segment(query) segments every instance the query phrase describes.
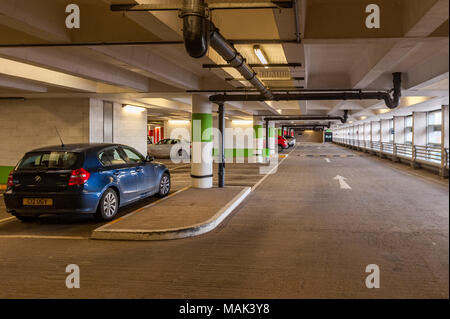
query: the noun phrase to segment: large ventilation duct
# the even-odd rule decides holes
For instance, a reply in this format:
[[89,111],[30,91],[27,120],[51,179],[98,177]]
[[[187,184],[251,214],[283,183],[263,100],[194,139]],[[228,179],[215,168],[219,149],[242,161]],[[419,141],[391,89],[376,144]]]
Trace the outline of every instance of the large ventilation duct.
[[206,19],[207,7],[204,0],[183,0],[183,8],[180,17],[183,18],[183,33],[185,44],[185,48],[190,56],[196,58],[202,58],[207,52],[209,45],[229,64],[238,70],[240,74],[260,92],[262,97],[268,100],[273,100],[273,95],[259,79],[253,69],[248,65],[243,57],[220,33],[213,23]]

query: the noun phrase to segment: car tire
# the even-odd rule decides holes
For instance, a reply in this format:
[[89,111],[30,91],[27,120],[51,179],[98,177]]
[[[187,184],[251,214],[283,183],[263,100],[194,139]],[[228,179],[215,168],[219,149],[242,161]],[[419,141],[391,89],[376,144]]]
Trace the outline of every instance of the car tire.
[[24,223],[29,223],[36,222],[38,220],[39,216],[33,216],[19,215],[15,215],[15,217],[19,220]]
[[105,191],[100,200],[97,211],[96,216],[97,220],[108,221],[113,220],[117,214],[119,207],[119,199],[117,193],[112,189],[110,188]]
[[278,153],[281,153],[283,151],[283,147],[280,145],[278,145]]
[[171,186],[171,182],[170,177],[168,173],[164,173],[161,178],[160,180],[159,187],[159,191],[157,194],[157,196],[162,198],[163,197],[167,196],[169,194]]

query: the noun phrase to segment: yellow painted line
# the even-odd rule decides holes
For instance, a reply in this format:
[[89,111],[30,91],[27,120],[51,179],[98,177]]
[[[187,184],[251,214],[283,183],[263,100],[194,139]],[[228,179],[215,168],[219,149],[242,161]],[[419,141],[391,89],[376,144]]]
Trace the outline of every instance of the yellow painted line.
[[121,220],[122,220],[122,217],[118,218],[108,223],[107,224],[107,225],[111,225],[116,223]]
[[89,237],[71,236],[50,236],[32,235],[0,235],[0,239],[58,239],[77,240],[89,240]]
[[7,218],[2,219],[1,218],[0,223],[6,222],[17,218],[13,217],[9,217]]

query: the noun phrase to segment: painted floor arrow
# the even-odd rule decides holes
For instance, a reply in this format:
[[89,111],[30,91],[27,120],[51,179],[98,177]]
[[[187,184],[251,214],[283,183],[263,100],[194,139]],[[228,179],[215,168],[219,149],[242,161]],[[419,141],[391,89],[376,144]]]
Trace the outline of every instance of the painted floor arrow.
[[338,180],[340,185],[340,188],[343,189],[353,189],[345,182],[346,178],[339,175],[338,174],[335,178],[334,176],[334,180]]

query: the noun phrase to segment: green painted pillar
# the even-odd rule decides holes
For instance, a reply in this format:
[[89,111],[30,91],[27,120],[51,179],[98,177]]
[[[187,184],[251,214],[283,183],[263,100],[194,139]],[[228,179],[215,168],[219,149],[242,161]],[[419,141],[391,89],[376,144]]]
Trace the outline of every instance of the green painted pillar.
[[212,130],[213,126],[212,107],[208,97],[200,95],[192,95],[192,145],[191,168],[192,187],[197,188],[213,188],[213,134]]
[[262,119],[255,117],[254,118],[253,122],[254,136],[254,159],[256,163],[263,163],[264,151],[264,132],[263,123]]

